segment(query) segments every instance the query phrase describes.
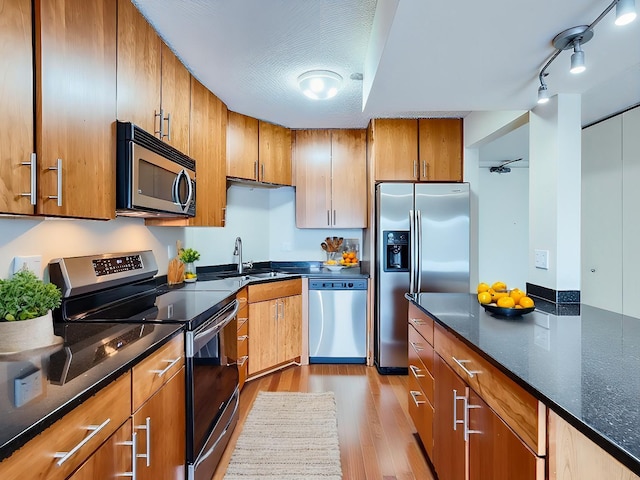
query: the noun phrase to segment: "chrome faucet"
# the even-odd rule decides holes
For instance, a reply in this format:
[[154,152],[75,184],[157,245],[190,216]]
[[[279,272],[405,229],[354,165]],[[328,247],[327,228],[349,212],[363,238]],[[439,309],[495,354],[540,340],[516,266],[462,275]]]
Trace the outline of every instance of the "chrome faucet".
[[241,237],[237,237],[235,241],[235,246],[233,255],[238,257],[238,274],[242,274],[243,272],[242,246],[242,242]]

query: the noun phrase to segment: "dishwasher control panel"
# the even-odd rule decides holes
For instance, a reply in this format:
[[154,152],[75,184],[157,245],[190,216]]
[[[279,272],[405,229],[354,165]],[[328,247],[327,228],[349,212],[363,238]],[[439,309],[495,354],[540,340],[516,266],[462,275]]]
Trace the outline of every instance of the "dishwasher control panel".
[[346,279],[342,280],[324,279],[309,280],[309,290],[367,290],[367,281],[359,279]]

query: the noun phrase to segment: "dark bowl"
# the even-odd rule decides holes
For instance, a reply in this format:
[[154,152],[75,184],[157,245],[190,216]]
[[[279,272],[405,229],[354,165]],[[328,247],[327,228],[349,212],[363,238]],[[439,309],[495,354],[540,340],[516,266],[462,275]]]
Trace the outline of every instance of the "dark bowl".
[[531,312],[535,310],[535,307],[523,308],[518,309],[514,308],[505,308],[491,305],[487,304],[483,304],[484,309],[492,314],[497,315],[509,317],[520,316]]

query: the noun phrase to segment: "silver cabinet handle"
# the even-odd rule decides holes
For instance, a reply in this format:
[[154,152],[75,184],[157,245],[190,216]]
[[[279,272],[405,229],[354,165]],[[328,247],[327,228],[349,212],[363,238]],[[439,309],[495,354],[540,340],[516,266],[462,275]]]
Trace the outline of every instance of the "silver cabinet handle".
[[263,162],[261,165],[261,176],[260,180],[264,181],[265,173],[265,166]]
[[155,120],[158,119],[159,123],[159,130],[154,130],[154,134],[158,135],[158,136],[161,140],[163,137],[163,126],[164,112],[162,108],[161,108],[159,112],[158,111],[154,111],[154,126],[155,124]]
[[57,171],[57,195],[53,196],[53,195],[48,196],[49,199],[57,199],[57,206],[60,207],[62,206],[62,159],[58,158],[55,166],[47,168],[49,170],[53,170]]
[[145,430],[146,436],[146,453],[143,454],[139,453],[136,454],[136,458],[146,458],[146,466],[150,468],[151,461],[150,463],[151,456],[150,458],[151,444],[151,421],[150,417],[146,417],[145,424],[136,426],[136,429]]
[[331,210],[327,209],[327,225],[330,226],[331,224],[330,215],[330,211]]
[[255,161],[254,164],[254,178],[255,180],[259,180],[259,173],[258,161]]
[[180,361],[182,357],[180,355],[179,357],[173,360],[164,360],[162,361],[169,364],[165,369],[161,370],[151,370],[151,372],[155,373],[160,377],[164,376],[167,372],[168,371]]
[[462,395],[462,396],[457,395],[457,390],[453,389],[453,431],[457,430],[457,425],[460,424],[466,425],[465,420],[457,420],[457,401],[462,400],[465,404],[465,416],[466,414],[466,400],[467,402],[466,396]]
[[102,424],[98,425],[90,425],[84,428],[92,432],[70,450],[67,452],[56,452],[54,455],[55,458],[59,458],[60,459],[56,462],[57,466],[60,466],[76,453],[103,429],[104,429],[109,422],[110,422],[110,418],[107,418]]
[[284,319],[285,317],[285,307],[284,300],[280,300],[281,306],[281,317],[279,318]]
[[277,320],[279,319],[278,310],[278,300],[275,300],[274,305],[275,310],[274,313],[274,319]]
[[30,192],[24,193],[19,194],[24,197],[30,197],[30,205],[36,205],[36,197],[37,193],[36,188],[36,180],[37,172],[36,155],[35,153],[31,153],[29,162],[21,162],[22,165],[30,167]]
[[479,430],[473,430],[469,429],[469,410],[474,409],[478,409],[482,407],[479,405],[467,405],[469,404],[465,405],[465,414],[464,435],[465,441],[468,441],[469,435],[472,434],[480,434],[483,432]]
[[244,366],[244,365],[248,359],[249,358],[247,354],[246,356],[242,356],[239,360],[238,358],[237,365],[240,367]]
[[132,463],[130,472],[126,472],[115,475],[118,477],[127,477],[133,480],[137,480],[137,464],[136,460],[137,456],[137,433],[132,433],[132,440],[123,442],[118,445],[130,445],[132,454],[131,457],[131,463]]
[[412,323],[416,326],[421,326],[426,325],[426,322],[424,320],[416,318],[411,318],[410,321]]
[[413,177],[416,179],[418,179],[418,161],[414,161],[413,164]]
[[472,361],[470,360],[459,360],[452,356],[452,358],[456,364],[462,368],[469,377],[470,378],[474,378],[475,374],[478,374],[482,372],[480,371],[471,371],[467,369],[464,365],[465,363],[469,363]]
[[248,335],[241,335],[243,336],[238,336],[237,338],[238,342],[242,342],[246,340],[248,337]]
[[420,404],[424,404],[426,402],[424,401],[418,401],[416,397],[419,395],[422,395],[422,392],[411,390],[410,393],[416,406],[419,407]]
[[161,133],[161,138],[165,138],[166,137],[168,141],[171,141],[171,115],[169,112],[166,117],[165,117],[160,121],[167,121],[167,134]]
[[410,342],[412,346],[416,351],[417,352],[424,350],[424,348],[418,345],[422,345],[420,344],[415,342]]
[[336,223],[336,211],[334,208],[333,213],[333,224],[335,227]]
[[409,367],[413,374],[415,378],[422,378],[426,376],[424,374],[420,374],[418,373],[422,371],[417,367],[413,365],[410,365]]

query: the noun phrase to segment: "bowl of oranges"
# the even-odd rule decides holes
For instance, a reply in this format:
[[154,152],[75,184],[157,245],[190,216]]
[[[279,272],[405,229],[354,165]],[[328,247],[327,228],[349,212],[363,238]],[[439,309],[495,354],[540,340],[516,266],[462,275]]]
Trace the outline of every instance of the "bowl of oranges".
[[479,283],[477,289],[477,297],[478,301],[486,311],[497,315],[508,316],[520,316],[535,310],[534,300],[527,296],[525,292],[517,288],[508,289],[506,283],[498,281],[490,285],[483,282]]
[[358,260],[357,251],[351,250],[346,250],[342,252],[342,257],[339,261],[339,265],[346,267],[356,267],[358,264]]

